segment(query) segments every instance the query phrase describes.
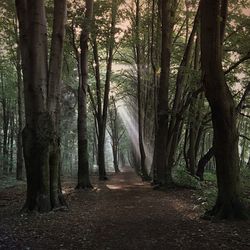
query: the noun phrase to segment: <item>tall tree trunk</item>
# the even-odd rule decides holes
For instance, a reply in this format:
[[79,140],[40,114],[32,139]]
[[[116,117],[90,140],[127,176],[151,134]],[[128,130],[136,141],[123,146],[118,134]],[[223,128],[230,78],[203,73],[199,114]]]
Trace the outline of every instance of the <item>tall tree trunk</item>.
[[13,153],[14,146],[14,142],[15,120],[15,115],[13,111],[10,118],[10,132],[9,136],[10,140],[9,151],[9,173],[12,173],[13,171],[13,166],[14,162],[13,157],[14,151]]
[[243,218],[243,207],[240,198],[239,164],[238,143],[238,133],[236,125],[236,110],[232,95],[226,83],[222,67],[222,49],[223,37],[221,36],[222,30],[221,25],[222,21],[221,14],[222,16],[221,10],[224,10],[224,4],[228,1],[223,1],[222,7],[220,1],[216,0],[203,0],[201,10],[201,56],[202,68],[204,76],[204,84],[205,94],[211,107],[214,135],[213,144],[216,162],[216,169],[218,188],[218,192],[216,204],[208,214],[220,219]]
[[4,99],[3,102],[3,136],[3,172],[4,174],[8,174],[8,140],[9,122],[9,111],[7,106],[6,99]]
[[119,146],[120,140],[123,135],[124,131],[120,132],[119,130],[118,119],[117,109],[114,96],[111,96],[110,98],[109,117],[110,125],[109,123],[110,131],[108,130],[110,136],[112,141],[111,143],[113,156],[113,163],[116,174],[120,172],[119,167]]
[[20,47],[19,40],[17,37],[17,45],[18,43],[17,52],[17,64],[16,66],[17,74],[18,100],[18,126],[16,146],[17,147],[16,160],[16,179],[18,180],[22,180],[23,178],[23,169],[24,165],[23,154],[22,132],[23,128],[23,86],[22,77],[21,66],[21,62]]
[[191,61],[193,52],[194,42],[195,35],[196,35],[199,22],[199,16],[200,8],[198,8],[195,18],[192,30],[187,43],[184,54],[179,67],[176,80],[176,86],[175,95],[171,112],[171,118],[169,124],[168,130],[167,147],[167,167],[170,173],[173,166],[172,164],[174,161],[172,160],[175,156],[176,149],[178,145],[178,135],[177,131],[181,132],[180,129],[181,121],[180,117],[181,117],[182,108],[184,96],[185,85],[189,75],[185,72],[189,69],[191,65]]
[[59,172],[60,166],[59,110],[60,90],[62,59],[62,51],[64,36],[64,28],[66,4],[66,0],[54,0],[54,16],[50,58],[50,64],[48,68],[47,30],[47,26],[45,8],[43,0],[31,1],[33,0],[16,0],[16,8],[19,21],[20,35],[20,44],[24,85],[25,107],[26,122],[23,132],[23,142],[27,181],[27,191],[26,202],[24,206],[24,211],[37,210],[41,212],[46,212],[59,207],[65,204],[62,197]]
[[102,180],[107,180],[105,165],[105,143],[106,127],[108,110],[109,100],[110,84],[112,71],[113,55],[114,48],[115,44],[116,21],[118,6],[118,0],[112,0],[111,15],[111,22],[110,33],[108,38],[109,40],[107,50],[107,58],[106,75],[103,100],[103,104],[102,106],[101,99],[100,73],[98,49],[96,38],[94,33],[93,42],[93,50],[95,65],[96,90],[97,102],[97,113],[96,117],[98,126],[98,155],[99,179]]
[[52,208],[59,208],[63,205],[66,205],[65,201],[62,194],[61,187],[60,177],[61,169],[61,158],[60,135],[60,116],[61,84],[62,67],[63,63],[63,48],[65,27],[66,17],[66,12],[67,4],[66,0],[54,0],[53,25],[52,39],[51,43],[50,56],[49,69],[48,90],[48,94],[47,107],[49,114],[51,118],[53,131],[52,132],[50,143],[49,161],[50,171],[50,196]]
[[88,73],[88,40],[90,31],[91,23],[93,12],[93,0],[86,0],[86,9],[85,18],[82,29],[80,40],[81,56],[80,54],[81,69],[81,73],[79,82],[78,95],[78,183],[76,188],[93,188],[90,182],[89,173],[89,164],[88,147],[87,124],[87,95]]
[[[241,143],[241,147],[240,162],[240,167],[244,167],[245,165],[245,155],[246,151],[245,153],[247,147],[246,138],[242,138],[243,142]],[[243,130],[244,131],[244,135],[247,135],[248,129],[248,124],[249,123],[245,122]],[[241,121],[244,122],[244,121],[245,120]]]
[[4,80],[3,74],[1,74],[1,82],[2,94],[2,98],[1,103],[2,101],[3,119],[3,123],[2,121],[3,129],[3,149],[2,153],[3,157],[3,172],[4,174],[8,174],[8,137],[9,123],[10,117],[9,112],[8,101],[5,95],[5,91]]
[[102,180],[107,180],[106,172],[105,161],[105,133],[103,121],[100,121],[102,122],[98,124],[98,127],[99,131],[97,141],[98,139],[98,158],[97,158],[99,170],[99,179]]
[[104,145],[105,147],[105,136],[103,136],[102,112],[101,88],[100,69],[98,47],[95,35],[93,35],[93,53],[95,64],[95,70],[96,90],[97,107],[96,116],[96,124],[98,129],[97,130],[97,161],[99,173],[99,179],[102,180],[107,180],[105,166]]
[[167,166],[167,141],[168,135],[166,129],[168,127],[169,117],[169,105],[168,101],[169,87],[170,62],[171,56],[171,38],[172,34],[171,21],[171,0],[165,1],[159,1],[159,13],[161,13],[162,37],[161,66],[160,83],[159,81],[157,112],[157,121],[154,150],[153,160],[154,178],[154,183],[165,186],[172,185],[172,181],[171,170]]
[[140,32],[140,0],[136,0],[136,38],[135,36],[136,42],[136,54],[137,74],[137,95],[138,101],[137,99],[138,105],[138,130],[139,146],[140,154],[141,168],[140,170],[142,179],[144,180],[148,180],[150,179],[148,174],[147,171],[145,161],[146,163],[146,156],[144,147],[143,136],[143,109],[142,105],[143,91],[142,87],[141,70],[142,66],[141,63]]
[[118,164],[118,145],[116,143],[112,142],[112,147],[113,157],[113,161],[115,172],[118,173],[120,172]]
[[[25,84],[25,88],[24,93],[25,97],[26,121],[25,127],[23,133],[23,142],[25,163],[26,167],[27,183],[27,198],[24,208],[28,210],[32,210],[36,209],[42,212],[45,212],[51,210],[49,179],[49,144],[52,124],[46,108],[47,103],[47,74],[48,70],[47,63],[47,35],[44,4],[42,0],[34,2],[26,0],[28,1],[23,4],[27,12],[24,18],[26,19],[27,25],[27,30],[25,30],[25,36],[27,36],[28,43],[21,46],[27,46],[29,63],[27,67],[28,80]],[[20,23],[20,33],[21,31],[21,21]]]

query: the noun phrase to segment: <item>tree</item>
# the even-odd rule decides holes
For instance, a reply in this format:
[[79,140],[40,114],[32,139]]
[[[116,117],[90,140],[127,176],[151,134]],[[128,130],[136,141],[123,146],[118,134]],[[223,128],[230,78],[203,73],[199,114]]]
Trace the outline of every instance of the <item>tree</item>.
[[169,99],[168,101],[169,92],[170,68],[172,32],[171,17],[171,6],[172,1],[168,0],[169,1],[159,1],[159,13],[161,13],[162,42],[161,44],[162,48],[161,53],[161,69],[159,87],[158,91],[157,120],[155,137],[154,150],[153,160],[154,178],[154,183],[165,186],[172,185],[172,181],[171,170],[167,165],[167,133],[166,128],[168,127],[169,117]]
[[6,79],[4,77],[2,72],[1,75],[1,85],[2,99],[1,101],[3,113],[3,128],[2,126],[3,134],[3,149],[2,153],[3,157],[3,172],[5,175],[8,174],[8,136],[10,121],[10,101],[6,96],[6,87],[4,83]]
[[121,130],[118,117],[118,113],[116,103],[115,97],[113,96],[110,97],[109,114],[109,125],[110,131],[108,128],[108,132],[109,134],[111,139],[111,143],[113,156],[113,161],[115,172],[118,173],[120,172],[119,167],[119,147],[120,141],[122,137],[124,134],[125,130]]
[[[94,71],[96,82],[96,87],[95,91],[96,95],[96,102],[97,102],[95,110],[95,116],[97,123],[98,131],[97,135],[98,145],[98,155],[97,159],[99,170],[99,180],[107,180],[105,165],[105,140],[106,130],[108,111],[109,99],[110,85],[112,72],[113,56],[114,56],[115,40],[117,16],[119,1],[115,0],[111,0],[111,9],[110,22],[106,44],[106,59],[105,57],[106,65],[106,69],[104,89],[103,98],[102,97],[101,74],[100,69],[100,58],[98,42],[98,34],[97,19],[95,19],[95,23],[96,29],[92,32],[93,54],[95,66],[94,67]],[[99,31],[100,33],[101,27]]]
[[141,174],[143,180],[150,180],[150,178],[147,172],[146,163],[146,156],[144,147],[143,134],[143,126],[142,128],[143,122],[143,115],[142,96],[143,98],[142,84],[141,73],[142,75],[141,69],[142,71],[141,56],[141,50],[140,45],[141,47],[140,40],[140,28],[141,24],[140,19],[140,0],[136,0],[136,14],[135,18],[136,30],[135,44],[136,54],[137,75],[137,87],[138,117],[138,130],[139,146],[141,162],[141,166],[140,170]]
[[[3,75],[3,81],[1,90],[0,99],[2,104],[3,124],[5,124],[5,129],[1,130],[4,132],[3,137],[7,136],[7,149],[3,155],[3,160],[5,164],[6,173],[10,173],[16,171],[16,179],[22,179],[23,165],[22,142],[22,133],[23,125],[22,127],[23,111],[23,98],[22,77],[20,55],[20,51],[18,35],[18,26],[17,17],[15,11],[15,5],[14,1],[2,1],[0,5],[1,12],[0,21],[2,30],[1,35],[1,72]],[[9,123],[7,134],[5,134],[6,124]],[[16,159],[16,170],[14,167],[15,161]],[[17,157],[13,157],[15,153]],[[7,157],[4,156],[7,152]]]
[[77,188],[92,188],[89,177],[88,143],[87,128],[87,99],[88,63],[88,42],[91,24],[93,12],[93,0],[86,0],[86,11],[85,18],[81,32],[80,43],[81,52],[80,57],[80,64],[81,72],[79,81],[78,96],[78,181]]
[[203,0],[201,4],[201,56],[202,68],[204,76],[204,84],[205,94],[210,106],[212,114],[212,119],[214,134],[213,146],[216,162],[216,169],[218,188],[218,193],[216,203],[212,210],[207,214],[220,219],[240,218],[244,217],[243,206],[240,200],[239,162],[238,147],[238,133],[236,125],[236,110],[233,98],[227,85],[222,67],[222,53],[224,32],[227,14],[227,9],[228,1],[207,0]]
[[[22,132],[23,128],[23,84],[21,68],[21,59],[19,41],[17,37],[17,60],[16,65],[17,75],[18,95],[18,124],[17,143],[17,148],[16,159],[17,157],[16,164],[16,179],[18,180],[22,180],[23,178],[23,169],[24,165],[23,154]],[[16,32],[16,36],[18,36],[17,31]]]
[[50,56],[48,66],[48,55],[47,24],[44,0],[33,1],[29,0],[15,0],[19,23],[20,37],[20,45],[24,86],[25,112],[25,127],[23,133],[23,139],[24,155],[27,179],[27,191],[26,202],[23,209],[27,211],[33,210],[37,210],[41,212],[47,212],[53,209],[57,209],[65,205],[61,190],[60,179],[60,137],[59,133],[60,113],[60,90],[63,52],[64,30],[64,26],[66,18],[66,0],[54,0],[54,9],[53,30],[52,34]]
[[21,58],[20,43],[18,35],[18,23],[16,15],[15,14],[14,23],[14,31],[15,41],[17,45],[16,47],[15,56],[15,62],[14,62],[16,70],[17,86],[17,98],[18,118],[18,124],[17,129],[18,127],[16,142],[16,179],[18,180],[22,180],[24,176],[23,170],[24,168],[23,149],[22,136],[24,112],[23,111],[23,84],[22,71]]

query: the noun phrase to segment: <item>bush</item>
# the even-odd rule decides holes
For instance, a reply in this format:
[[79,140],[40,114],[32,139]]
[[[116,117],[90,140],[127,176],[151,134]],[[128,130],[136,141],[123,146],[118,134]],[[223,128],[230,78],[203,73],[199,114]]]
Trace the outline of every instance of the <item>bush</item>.
[[173,178],[176,184],[182,187],[190,188],[195,189],[200,189],[201,187],[200,181],[195,177],[191,176],[186,170],[182,169],[178,168],[180,169],[176,169],[173,174]]
[[204,175],[204,180],[210,182],[215,183],[216,186],[217,179],[216,178],[216,174],[213,172],[205,172]]

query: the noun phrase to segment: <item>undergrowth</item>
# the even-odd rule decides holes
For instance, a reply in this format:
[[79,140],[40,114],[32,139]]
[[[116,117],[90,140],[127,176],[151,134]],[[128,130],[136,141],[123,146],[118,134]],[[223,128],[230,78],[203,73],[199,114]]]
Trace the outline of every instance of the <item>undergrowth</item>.
[[174,181],[178,186],[188,188],[195,189],[199,189],[201,188],[201,184],[199,180],[195,177],[191,176],[185,169],[179,168],[174,171],[173,176]]
[[[204,180],[201,184],[201,188],[196,191],[195,197],[197,200],[202,209],[207,210],[211,209],[214,205],[216,201],[217,193],[217,185],[216,176],[215,172],[205,172],[204,176]],[[241,197],[245,204],[248,205],[250,204],[250,169],[242,168],[240,173],[241,185]]]

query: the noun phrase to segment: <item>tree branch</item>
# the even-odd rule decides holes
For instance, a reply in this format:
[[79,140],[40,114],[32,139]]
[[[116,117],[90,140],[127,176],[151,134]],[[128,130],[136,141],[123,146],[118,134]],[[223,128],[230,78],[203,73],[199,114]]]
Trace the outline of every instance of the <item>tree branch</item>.
[[97,119],[98,115],[96,108],[96,105],[94,99],[94,98],[90,89],[89,84],[87,87],[87,90],[89,94],[91,102],[95,117],[96,117]]
[[241,108],[242,109],[246,107],[243,107],[243,105],[245,101],[245,100],[249,94],[250,92],[250,82],[248,82],[248,84],[245,90],[239,103],[236,108],[236,111],[239,112],[240,112]]
[[241,137],[249,141],[250,141],[250,138],[244,135],[240,134],[239,137]]
[[234,69],[240,65],[242,63],[249,59],[250,59],[250,50],[247,54],[235,63],[232,65],[225,71],[224,72],[225,75],[229,73]]
[[250,119],[250,116],[245,114],[241,112],[240,111],[240,115],[244,116],[245,117]]

